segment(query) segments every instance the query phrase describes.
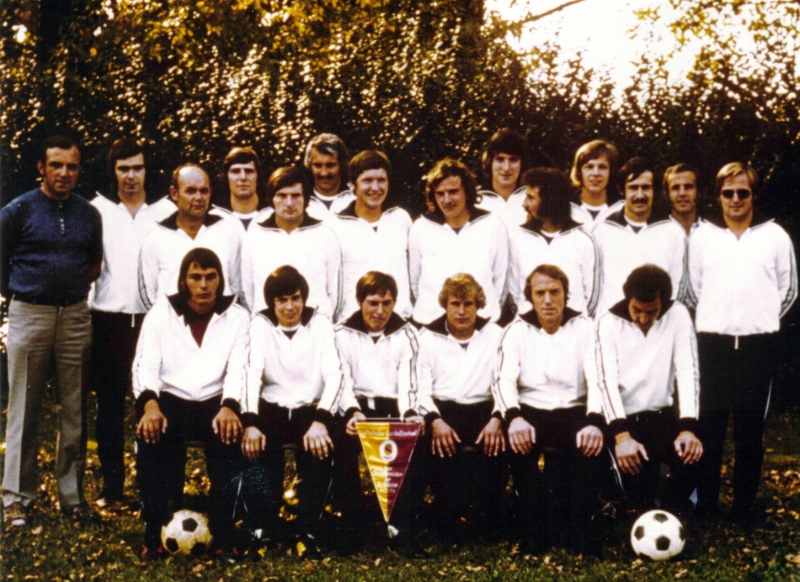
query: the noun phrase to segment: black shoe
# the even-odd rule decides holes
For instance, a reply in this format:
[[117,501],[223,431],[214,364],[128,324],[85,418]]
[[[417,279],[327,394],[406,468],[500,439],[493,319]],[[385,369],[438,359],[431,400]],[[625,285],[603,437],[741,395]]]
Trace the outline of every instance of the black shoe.
[[86,525],[88,524],[99,525],[103,523],[102,519],[87,503],[80,503],[82,504],[67,507],[63,509],[64,515],[68,517],[77,525]]
[[410,559],[419,560],[427,559],[431,556],[421,546],[413,535],[408,533],[402,533],[390,539],[389,546],[390,549],[403,557]]
[[758,529],[762,530],[771,531],[775,529],[775,525],[767,520],[765,510],[761,507],[756,505],[748,508],[733,508],[730,515],[731,519],[736,526],[742,529],[746,532],[751,532]]

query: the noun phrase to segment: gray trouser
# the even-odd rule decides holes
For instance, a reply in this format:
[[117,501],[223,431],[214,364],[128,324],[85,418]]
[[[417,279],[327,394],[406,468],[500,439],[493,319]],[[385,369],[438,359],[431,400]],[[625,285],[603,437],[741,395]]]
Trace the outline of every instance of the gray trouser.
[[82,384],[86,369],[91,341],[91,316],[85,300],[67,307],[38,305],[12,300],[9,306],[9,325],[7,338],[9,394],[6,433],[5,467],[3,478],[3,503],[5,507],[18,500],[28,507],[35,500],[37,488],[37,461],[39,420],[46,383],[55,364],[55,383],[59,408],[59,432],[57,448],[56,471],[60,503],[63,508],[83,503],[82,482],[84,467],[84,429]]

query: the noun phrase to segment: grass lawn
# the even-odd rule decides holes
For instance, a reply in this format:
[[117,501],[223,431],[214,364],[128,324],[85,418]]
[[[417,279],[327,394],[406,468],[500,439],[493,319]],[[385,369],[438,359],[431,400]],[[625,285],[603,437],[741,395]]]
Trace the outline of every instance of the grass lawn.
[[[639,561],[623,541],[607,546],[603,560],[587,559],[560,551],[536,558],[520,556],[515,545],[507,542],[491,544],[469,544],[456,551],[445,551],[433,538],[423,539],[433,558],[420,562],[411,562],[386,551],[378,544],[350,558],[328,558],[318,563],[300,559],[285,549],[264,551],[261,559],[226,566],[209,559],[175,557],[159,563],[143,563],[138,557],[144,529],[136,509],[103,514],[104,524],[77,528],[58,513],[54,468],[55,417],[52,407],[43,418],[41,433],[39,496],[28,528],[16,528],[1,535],[0,577],[4,580],[124,580],[128,582],[171,580],[377,580],[514,580],[607,581],[696,580],[706,582],[721,580],[800,581],[800,411],[787,412],[771,417],[766,436],[767,454],[761,491],[774,529],[747,533],[724,524],[693,533],[683,554],[668,562],[654,563]],[[101,485],[98,462],[90,441],[85,487],[89,501],[98,497]],[[202,462],[195,460],[188,465],[187,494],[197,494],[206,486]],[[128,494],[135,497],[133,456],[129,456]],[[726,464],[724,500],[728,500],[731,464]]]

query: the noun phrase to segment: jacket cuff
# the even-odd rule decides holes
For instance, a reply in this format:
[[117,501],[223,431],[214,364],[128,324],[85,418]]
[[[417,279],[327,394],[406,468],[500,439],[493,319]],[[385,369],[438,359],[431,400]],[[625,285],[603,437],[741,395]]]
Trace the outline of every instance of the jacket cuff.
[[435,411],[431,411],[424,415],[424,417],[426,425],[430,425],[433,421],[442,417],[439,413]]
[[415,410],[413,409],[409,409],[405,411],[405,412],[402,416],[403,419],[406,419],[410,417],[417,416],[420,414]]
[[521,411],[519,407],[513,407],[506,410],[505,415],[505,420],[508,424],[514,419],[521,416]]
[[697,419],[689,417],[679,418],[678,424],[679,432],[688,431],[692,432],[693,434],[697,435],[699,427],[699,422]]
[[258,414],[251,412],[247,412],[240,415],[240,420],[244,428],[247,428],[251,426],[257,426],[258,422]]
[[350,422],[349,421],[353,416],[356,412],[360,412],[360,408],[358,407],[349,407],[345,412],[344,417],[346,422]]
[[619,418],[611,421],[608,425],[612,435],[615,436],[623,432],[628,431],[630,432],[631,424],[627,418]]
[[502,423],[503,419],[504,421],[502,413],[498,410],[496,410],[492,413],[491,418],[495,418],[501,421]]
[[231,410],[239,416],[241,412],[241,407],[238,401],[232,398],[226,398],[222,400],[221,406],[227,407]]
[[597,413],[588,413],[587,416],[587,420],[586,424],[598,427],[598,428],[603,429],[606,425],[605,417],[601,414]]
[[333,419],[333,416],[330,411],[321,408],[317,408],[314,415],[314,420],[320,422],[325,425],[326,428],[328,428],[330,423]]
[[138,419],[139,418],[143,417],[145,405],[151,400],[158,400],[158,395],[155,391],[151,390],[145,390],[138,396],[135,402],[135,411]]

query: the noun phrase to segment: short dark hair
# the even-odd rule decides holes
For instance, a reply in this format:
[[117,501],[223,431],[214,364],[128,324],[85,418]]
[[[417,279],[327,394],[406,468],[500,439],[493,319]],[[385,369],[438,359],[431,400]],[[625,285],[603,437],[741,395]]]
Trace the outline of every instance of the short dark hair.
[[669,182],[676,174],[688,172],[694,174],[696,189],[699,194],[700,188],[700,177],[696,169],[690,165],[685,163],[677,163],[667,168],[664,173],[662,184],[663,192],[665,196],[669,197]]
[[253,163],[256,173],[256,195],[258,198],[258,209],[263,208],[265,203],[263,194],[265,177],[263,173],[263,169],[260,157],[252,147],[248,146],[233,146],[223,160],[220,173],[217,178],[217,188],[214,189],[215,198],[214,203],[225,208],[230,208],[230,186],[228,178],[228,172],[233,164],[244,164]]
[[625,299],[629,302],[632,298],[643,303],[650,303],[659,298],[663,301],[669,301],[672,295],[672,284],[669,274],[661,268],[652,264],[646,264],[635,269],[631,272],[623,285],[623,291]]
[[435,190],[442,181],[448,177],[455,176],[461,178],[461,184],[464,189],[466,196],[466,207],[471,213],[478,201],[477,179],[467,166],[460,161],[450,158],[444,158],[435,164],[435,166],[424,176],[425,186],[425,194],[429,209],[436,213],[442,213],[435,201]]
[[174,170],[171,176],[170,182],[170,186],[175,188],[177,190],[179,187],[179,177],[180,173],[183,169],[193,167],[198,169],[202,171],[206,176],[209,180],[209,186],[210,184],[210,175],[203,165],[197,163],[191,162],[190,163],[186,163],[179,166]]
[[617,176],[619,190],[623,197],[625,193],[625,186],[628,181],[638,179],[643,173],[650,172],[653,176],[653,189],[656,190],[655,172],[651,163],[643,157],[633,157],[626,162],[619,170]]
[[112,192],[116,193],[119,187],[116,175],[116,162],[121,159],[127,159],[141,154],[145,154],[144,146],[131,137],[123,137],[114,141],[108,153],[107,160],[107,169]]
[[344,142],[337,135],[330,133],[322,133],[311,139],[307,145],[305,152],[303,165],[310,170],[311,166],[311,151],[315,150],[321,153],[329,155],[335,155],[339,164],[341,178],[344,185],[348,180],[348,167],[350,156],[347,148]]
[[471,295],[475,296],[476,306],[480,309],[484,308],[486,304],[485,294],[482,287],[471,274],[465,273],[458,273],[446,279],[440,292],[438,298],[440,306],[446,309],[447,304],[450,294],[462,300],[464,300]]
[[81,151],[77,142],[70,138],[60,135],[51,135],[42,141],[37,152],[37,162],[47,163],[47,150],[53,148],[68,150],[72,149],[73,147],[77,149],[81,157]]
[[381,169],[386,170],[387,178],[391,178],[391,164],[387,156],[382,152],[378,150],[366,150],[357,154],[350,160],[348,168],[348,173],[350,181],[354,183],[363,172],[376,169]]
[[363,303],[367,296],[374,294],[383,294],[388,290],[393,300],[397,300],[398,290],[397,283],[391,275],[377,271],[369,271],[359,279],[356,285],[356,297],[359,304]]
[[569,298],[569,281],[567,276],[558,266],[547,264],[541,264],[535,268],[526,279],[524,287],[524,296],[532,305],[532,287],[530,282],[533,276],[537,274],[542,274],[561,282],[566,300]]
[[263,290],[266,304],[269,309],[274,310],[275,307],[274,302],[276,298],[293,295],[299,290],[305,305],[309,294],[309,286],[307,281],[303,275],[295,268],[290,265],[284,265],[274,270],[266,279]]
[[568,176],[562,171],[555,168],[537,167],[526,171],[523,175],[523,183],[529,188],[539,188],[539,194],[541,201],[537,211],[538,218],[552,221],[561,229],[569,222],[571,212],[570,201],[573,189]]
[[219,286],[217,287],[216,300],[218,300],[224,295],[225,282],[224,275],[220,259],[215,252],[207,248],[201,247],[197,247],[189,251],[184,257],[180,266],[178,280],[178,294],[181,302],[186,303],[189,298],[189,292],[186,282],[188,271],[192,263],[196,263],[202,269],[216,269],[219,279]]
[[598,158],[605,155],[609,162],[610,168],[609,183],[607,189],[608,192],[613,192],[613,182],[618,162],[619,156],[618,150],[611,142],[601,139],[597,139],[586,143],[579,147],[575,154],[570,174],[570,178],[574,187],[578,188],[582,188],[582,180],[581,169],[587,162]]
[[304,209],[307,210],[312,192],[312,188],[306,172],[296,166],[288,166],[278,168],[272,172],[266,183],[265,194],[267,205],[274,207],[273,199],[278,190],[300,183],[304,199]]
[[487,186],[491,186],[492,172],[492,162],[495,156],[501,153],[519,157],[522,162],[522,169],[524,172],[528,146],[526,139],[519,133],[513,130],[503,128],[493,134],[487,144],[481,159],[481,163],[484,179],[490,182]]

